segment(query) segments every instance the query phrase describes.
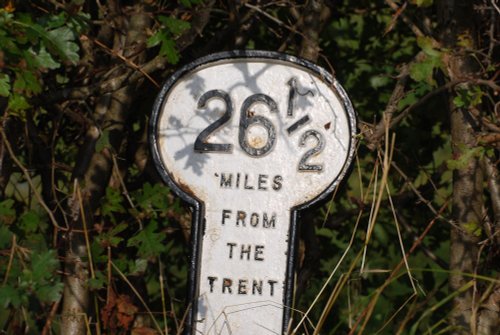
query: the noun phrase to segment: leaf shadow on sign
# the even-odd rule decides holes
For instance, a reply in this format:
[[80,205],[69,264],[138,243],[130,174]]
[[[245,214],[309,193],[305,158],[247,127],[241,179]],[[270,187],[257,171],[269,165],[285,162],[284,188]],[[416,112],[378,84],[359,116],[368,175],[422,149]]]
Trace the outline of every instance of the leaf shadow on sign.
[[[203,167],[209,158],[207,155],[192,155],[193,145],[186,140],[184,134],[188,134],[186,132],[177,131],[175,136],[179,137],[184,144],[183,149],[179,150],[174,153],[174,158],[176,161],[180,161],[186,158],[185,169],[192,169],[195,174],[199,176],[203,175]],[[186,88],[188,89],[191,96],[196,100],[205,89],[205,80],[201,77],[195,75],[187,80]],[[172,129],[179,130],[185,128],[180,119],[171,115],[169,118],[168,122]],[[174,135],[169,135],[167,136],[171,137]]]
[[[206,162],[209,158],[207,155],[192,155],[193,149],[193,145],[189,143],[185,139],[183,135],[178,135],[184,143],[183,149],[176,151],[173,158],[177,161],[181,161],[182,159],[187,158],[184,168],[186,169],[191,168],[196,175],[202,176],[203,172],[203,167]],[[169,124],[176,129],[180,129],[184,127],[181,122],[178,118],[174,116],[169,116]]]
[[[248,96],[255,94],[267,94],[266,90],[258,85],[259,78],[272,74],[268,72],[273,69],[273,63],[266,64],[256,71],[252,71],[249,63],[241,61],[236,61],[231,68],[241,73],[240,78],[230,85],[224,84],[225,80],[221,78],[220,88],[216,86],[207,88],[207,83],[205,78],[196,72],[189,74],[185,79],[185,87],[192,98],[196,106],[201,96],[209,90],[220,89],[225,86],[225,90],[232,98],[233,118],[243,112],[239,110],[242,106],[234,105],[234,91],[239,88],[244,87],[250,92]],[[282,83],[278,82],[272,84],[283,86],[282,96],[271,96],[282,107],[276,119],[277,129],[284,130],[304,115],[308,109],[313,106],[319,90],[315,82],[315,78],[311,76],[311,82],[298,82],[292,72],[289,77],[284,78]],[[202,176],[206,163],[215,157],[213,152],[200,152],[193,155],[194,149],[192,139],[186,140],[185,135],[191,130],[195,132],[201,130],[190,129],[189,125],[193,118],[201,118],[207,126],[215,124],[225,111],[220,108],[210,108],[206,106],[203,110],[196,107],[192,117],[184,123],[178,118],[171,116],[169,122],[172,129],[181,130],[175,133],[185,144],[182,148],[175,152],[174,157],[176,161],[185,161],[184,166],[185,171],[191,169],[197,176]],[[207,141],[214,144],[228,142],[219,140],[211,139],[214,135],[223,134],[226,138],[231,137],[230,132],[241,131],[231,120],[212,131]],[[292,80],[295,90],[295,95],[293,100],[295,115],[288,117],[286,108],[290,103],[290,92]],[[234,150],[239,150],[237,143],[232,143]],[[292,145],[290,141],[286,141],[287,145]],[[234,79],[235,75],[230,77]]]

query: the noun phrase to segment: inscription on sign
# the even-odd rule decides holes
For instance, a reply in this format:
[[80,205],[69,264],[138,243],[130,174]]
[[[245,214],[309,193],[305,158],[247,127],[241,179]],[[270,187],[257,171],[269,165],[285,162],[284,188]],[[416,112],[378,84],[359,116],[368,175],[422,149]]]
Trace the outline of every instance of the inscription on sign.
[[189,64],[174,75],[165,85],[156,103],[151,123],[152,131],[153,156],[166,182],[195,208],[193,223],[193,250],[190,283],[190,314],[187,330],[188,334],[279,334],[287,329],[293,292],[293,278],[297,223],[297,211],[319,200],[331,192],[344,175],[353,155],[355,116],[349,101],[340,85],[325,71],[311,63],[278,53],[253,51],[216,54]]

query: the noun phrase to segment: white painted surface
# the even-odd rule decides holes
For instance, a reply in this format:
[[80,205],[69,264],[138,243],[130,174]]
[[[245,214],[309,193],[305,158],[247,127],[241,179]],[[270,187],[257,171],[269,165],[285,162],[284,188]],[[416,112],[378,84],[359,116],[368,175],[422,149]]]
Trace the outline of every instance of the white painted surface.
[[[343,169],[348,154],[351,138],[348,116],[336,93],[313,73],[302,68],[272,60],[254,60],[234,61],[226,60],[196,69],[179,80],[169,92],[159,116],[159,132],[158,139],[161,157],[172,178],[185,191],[201,200],[205,206],[206,229],[202,242],[202,249],[198,309],[196,334],[281,334],[283,313],[283,285],[285,277],[290,219],[290,209],[313,199],[329,187]],[[279,113],[271,113],[265,104],[257,103],[250,108],[253,114],[268,118],[276,129],[276,141],[270,152],[263,156],[253,157],[242,150],[238,138],[241,107],[245,99],[256,93],[266,94],[276,102]],[[198,134],[224,114],[225,106],[221,99],[211,99],[202,110],[197,108],[200,97],[205,93],[215,89],[229,93],[234,111],[230,120],[212,133],[208,139],[209,143],[232,144],[231,152],[195,152],[193,146]],[[303,155],[317,144],[317,140],[310,136],[303,147],[299,145],[300,138],[308,130],[316,130],[324,139],[324,150],[308,159],[306,163],[323,166],[320,172],[299,171],[298,166]],[[267,132],[260,126],[252,126],[247,133],[248,142],[265,143],[269,140]],[[295,96],[293,118],[287,115],[290,87],[287,83],[295,77],[298,92]],[[311,120],[289,135],[286,129],[307,114]],[[275,228],[262,228],[264,212],[270,218],[275,215]],[[246,248],[251,245],[250,261],[241,257],[241,244]],[[221,187],[222,174],[227,178],[231,174],[231,187]],[[246,213],[245,226],[237,222],[238,210]],[[252,212],[259,216],[257,228],[250,225]],[[223,286],[224,277],[232,280],[231,292]],[[262,294],[257,290],[262,279]],[[211,285],[209,277],[216,277]]]

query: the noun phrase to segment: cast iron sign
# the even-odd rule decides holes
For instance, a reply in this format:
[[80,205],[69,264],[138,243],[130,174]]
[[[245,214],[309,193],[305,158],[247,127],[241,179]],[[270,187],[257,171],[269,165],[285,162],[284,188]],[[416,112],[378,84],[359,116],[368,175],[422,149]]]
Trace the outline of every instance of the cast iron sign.
[[193,252],[190,267],[190,312],[187,323],[187,334],[281,334],[286,331],[289,321],[293,290],[293,280],[298,211],[323,198],[334,189],[346,172],[353,156],[355,129],[355,114],[345,91],[327,71],[307,61],[279,53],[260,51],[239,51],[214,54],[200,59],[183,67],[168,80],[156,101],[151,121],[151,137],[153,156],[163,178],[171,188],[194,208],[192,231]]

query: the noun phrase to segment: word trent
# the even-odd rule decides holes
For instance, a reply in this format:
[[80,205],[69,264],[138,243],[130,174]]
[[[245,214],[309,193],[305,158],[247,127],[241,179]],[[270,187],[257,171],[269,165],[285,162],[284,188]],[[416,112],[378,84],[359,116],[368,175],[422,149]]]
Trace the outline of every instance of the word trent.
[[262,295],[263,293],[272,297],[275,293],[275,285],[279,282],[276,280],[265,280],[257,279],[249,280],[245,278],[244,279],[222,278],[221,279],[215,276],[207,276],[210,288],[210,293],[214,293],[214,290],[219,290],[223,294],[253,295]]

